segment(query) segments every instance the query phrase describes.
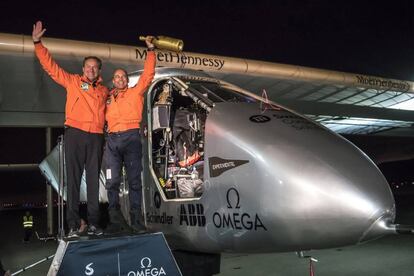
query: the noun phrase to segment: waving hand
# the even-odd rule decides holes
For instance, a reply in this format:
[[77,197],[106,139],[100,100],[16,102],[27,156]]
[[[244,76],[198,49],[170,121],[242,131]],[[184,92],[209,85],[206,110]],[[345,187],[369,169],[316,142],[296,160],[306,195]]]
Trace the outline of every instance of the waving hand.
[[34,42],[36,42],[40,41],[41,37],[42,37],[46,30],[47,29],[43,29],[41,21],[37,21],[36,24],[33,25],[33,29],[32,36]]

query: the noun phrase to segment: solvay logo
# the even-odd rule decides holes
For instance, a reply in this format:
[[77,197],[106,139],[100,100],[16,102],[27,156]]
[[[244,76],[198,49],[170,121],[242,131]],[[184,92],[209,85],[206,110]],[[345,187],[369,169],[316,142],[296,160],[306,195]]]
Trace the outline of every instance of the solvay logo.
[[136,271],[129,271],[127,275],[128,276],[156,276],[167,275],[167,274],[162,266],[160,268],[152,266],[152,262],[151,258],[147,257],[143,257],[140,261],[140,269]]
[[92,263],[88,263],[90,264],[86,265],[85,270],[85,275],[88,275],[89,276],[94,274],[94,270],[91,266],[94,264]]
[[270,117],[263,115],[254,115],[249,118],[249,120],[255,123],[265,123],[270,121],[271,120]]

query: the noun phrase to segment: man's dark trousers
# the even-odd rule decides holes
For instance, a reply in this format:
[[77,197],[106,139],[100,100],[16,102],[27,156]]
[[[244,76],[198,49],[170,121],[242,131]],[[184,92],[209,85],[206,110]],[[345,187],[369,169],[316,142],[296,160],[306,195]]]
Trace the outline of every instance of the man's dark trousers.
[[141,210],[142,189],[141,186],[142,156],[142,147],[140,137],[139,129],[133,129],[115,133],[109,133],[107,138],[105,151],[106,173],[107,182],[106,186],[108,194],[109,209],[119,209],[119,188],[121,181],[122,174],[121,173],[122,165],[125,164],[129,189],[129,198],[131,211],[137,210]]
[[84,168],[86,172],[88,223],[97,226],[99,222],[99,177],[102,160],[104,134],[90,133],[74,128],[70,127],[65,129],[64,145],[65,149],[65,155],[67,178],[67,223],[70,228],[76,229],[80,226],[79,205],[80,187],[82,175]]

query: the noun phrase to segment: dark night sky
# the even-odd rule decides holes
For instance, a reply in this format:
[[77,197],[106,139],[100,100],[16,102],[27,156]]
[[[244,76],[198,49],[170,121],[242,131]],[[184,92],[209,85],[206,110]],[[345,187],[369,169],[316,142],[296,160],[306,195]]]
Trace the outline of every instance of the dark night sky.
[[[414,24],[413,15],[414,1],[323,1],[319,0],[307,1],[282,0],[264,1],[141,1],[53,1],[1,1],[0,32],[31,35],[32,23],[41,19],[47,29],[45,36],[50,37],[130,45],[143,45],[136,38],[142,34],[165,35],[184,39],[186,51],[261,60],[388,77],[413,81],[414,51]],[[44,157],[44,130],[40,129],[0,129],[0,164],[17,162],[28,163],[37,163]],[[21,172],[6,176],[3,171],[3,177],[0,186],[4,195],[4,179],[15,179],[12,186],[41,181],[41,176],[32,176],[33,172]],[[41,142],[27,144],[28,137]]]
[[375,75],[401,79],[414,80],[411,73],[414,64],[413,11],[414,5],[413,1],[327,1],[315,0],[231,1],[227,0],[215,1],[80,1],[40,1],[27,4],[23,1],[1,1],[0,32],[23,34],[31,35],[31,25],[38,19],[43,21],[47,29],[46,36],[70,39],[133,45],[138,45],[137,36],[141,34],[167,35],[184,39],[186,51],[247,58]]

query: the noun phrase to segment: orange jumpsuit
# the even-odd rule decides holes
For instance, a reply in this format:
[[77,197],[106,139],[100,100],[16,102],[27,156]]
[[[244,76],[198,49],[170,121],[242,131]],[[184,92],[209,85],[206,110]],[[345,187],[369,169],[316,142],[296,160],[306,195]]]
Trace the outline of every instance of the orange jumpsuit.
[[107,106],[105,116],[108,126],[108,133],[124,131],[131,129],[139,129],[142,116],[144,93],[151,83],[155,74],[155,54],[152,50],[147,52],[147,58],[144,67],[144,71],[140,77],[138,83],[133,87],[116,91],[116,89],[112,90],[107,101]]
[[58,66],[52,58],[48,50],[44,47],[42,43],[35,43],[35,53],[44,69],[50,76],[55,81],[66,89],[67,93],[67,98],[65,110],[65,125],[83,130],[83,131],[93,133],[103,133],[105,118],[105,105],[108,93],[108,89],[102,84],[102,80],[100,77],[96,82],[92,83],[88,80],[77,74],[70,74]]

